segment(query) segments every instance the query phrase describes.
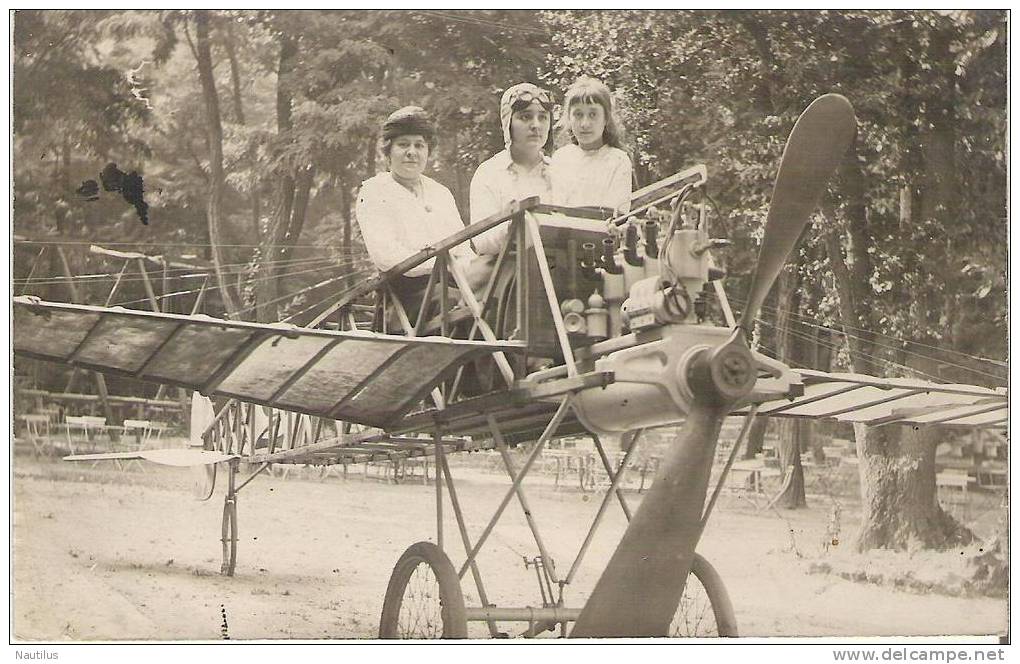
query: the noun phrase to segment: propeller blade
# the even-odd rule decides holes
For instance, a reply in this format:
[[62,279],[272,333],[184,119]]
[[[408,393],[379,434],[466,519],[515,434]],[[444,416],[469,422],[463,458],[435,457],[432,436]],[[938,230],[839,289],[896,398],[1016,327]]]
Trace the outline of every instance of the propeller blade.
[[836,94],[826,94],[813,101],[798,119],[787,141],[780,163],[767,218],[756,270],[753,276],[745,307],[740,320],[740,327],[749,335],[761,305],[781,271],[826,188],[828,182],[855,136],[856,122],[853,107],[844,96]]
[[661,637],[667,635],[670,623],[677,609],[694,556],[696,545],[701,533],[701,521],[715,448],[722,422],[730,407],[727,403],[696,400],[678,437],[664,458],[651,488],[637,510],[615,552],[583,609],[571,633],[571,637]]

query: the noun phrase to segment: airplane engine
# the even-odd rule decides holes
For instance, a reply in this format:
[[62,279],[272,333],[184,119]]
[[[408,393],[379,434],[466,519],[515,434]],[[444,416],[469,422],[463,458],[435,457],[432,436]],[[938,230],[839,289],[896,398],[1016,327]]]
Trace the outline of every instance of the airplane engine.
[[[711,326],[671,324],[658,328],[650,338],[631,347],[616,351],[596,360],[593,368],[598,371],[613,371],[615,381],[603,389],[585,391],[579,394],[574,403],[579,419],[590,430],[604,434],[625,432],[631,430],[675,423],[683,420],[689,411],[693,395],[687,376],[692,361],[700,352],[709,351],[725,342],[732,333],[730,329]],[[755,353],[753,358],[759,363],[771,361]],[[758,372],[755,363],[749,363],[745,371]]]
[[[568,262],[584,280],[585,287],[601,284],[585,302],[577,297],[560,302],[565,325],[573,347],[591,346],[591,359],[584,361],[585,369],[613,372],[614,382],[604,388],[583,391],[574,403],[580,421],[590,430],[607,435],[683,421],[690,410],[695,389],[690,384],[691,364],[696,356],[721,346],[733,333],[734,328],[705,324],[709,318],[705,286],[725,275],[711,261],[710,250],[728,245],[728,241],[709,237],[706,206],[684,204],[676,206],[661,245],[658,220],[633,220],[601,238],[582,237],[577,263]],[[735,359],[727,378],[741,384],[756,381],[755,393],[789,394],[800,380],[785,365],[753,352],[746,363]],[[639,234],[643,232],[645,241],[639,245]]]

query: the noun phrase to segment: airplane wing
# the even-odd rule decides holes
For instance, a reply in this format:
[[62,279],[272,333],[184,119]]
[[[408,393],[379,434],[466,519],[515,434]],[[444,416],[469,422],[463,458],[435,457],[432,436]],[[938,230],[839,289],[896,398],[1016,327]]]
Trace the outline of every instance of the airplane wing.
[[30,297],[15,297],[14,302],[14,354],[70,364],[84,368],[195,390],[205,395],[222,395],[248,402],[381,428],[405,414],[427,395],[447,371],[486,353],[524,351],[524,342],[493,343],[434,337],[417,338],[360,332],[342,332],[303,328],[282,324],[263,324],[113,308],[46,302]]
[[[761,405],[758,414],[773,417],[804,417],[814,419],[830,419],[851,423],[862,423],[873,426],[896,423],[920,426],[932,425],[989,428],[1006,428],[1008,421],[1008,391],[1005,387],[993,389],[964,384],[944,384],[905,378],[880,378],[861,374],[825,372],[795,368],[794,373],[801,375],[805,394],[794,398],[768,402]],[[747,412],[746,408],[736,412]]]

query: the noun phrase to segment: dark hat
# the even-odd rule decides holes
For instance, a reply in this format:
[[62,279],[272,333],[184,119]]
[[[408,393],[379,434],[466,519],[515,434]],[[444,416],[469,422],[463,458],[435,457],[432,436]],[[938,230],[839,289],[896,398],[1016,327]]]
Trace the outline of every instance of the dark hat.
[[382,139],[387,142],[401,135],[422,135],[430,145],[434,141],[435,130],[428,114],[423,108],[416,106],[407,106],[393,112],[384,122],[382,128]]

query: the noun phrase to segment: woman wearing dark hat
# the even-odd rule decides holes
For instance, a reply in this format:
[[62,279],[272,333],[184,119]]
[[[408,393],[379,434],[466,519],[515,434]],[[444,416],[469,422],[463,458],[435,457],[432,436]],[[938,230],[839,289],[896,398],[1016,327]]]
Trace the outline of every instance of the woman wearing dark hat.
[[[382,128],[382,148],[389,170],[365,181],[361,186],[356,207],[356,215],[369,255],[380,272],[389,269],[426,247],[431,247],[464,228],[452,194],[446,187],[423,174],[431,152],[436,145],[434,128],[426,112],[421,107],[409,106],[395,111],[385,121]],[[434,265],[434,259],[430,259],[396,278],[391,284],[404,305],[416,308]],[[449,250],[451,257],[467,271],[475,254],[465,242]]]

